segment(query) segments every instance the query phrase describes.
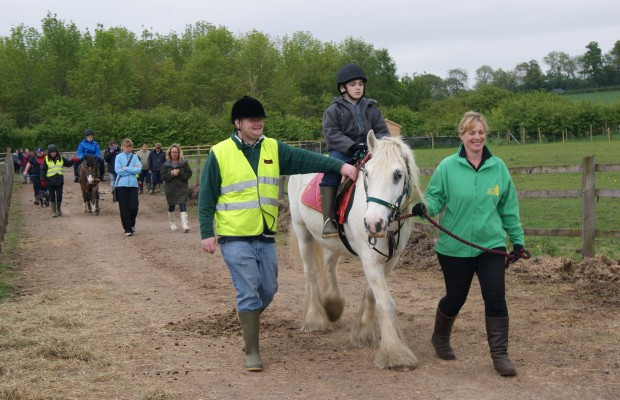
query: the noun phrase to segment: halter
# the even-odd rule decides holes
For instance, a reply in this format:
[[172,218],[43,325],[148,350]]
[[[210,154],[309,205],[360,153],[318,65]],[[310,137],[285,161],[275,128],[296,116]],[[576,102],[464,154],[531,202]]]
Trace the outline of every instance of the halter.
[[401,193],[394,203],[390,203],[377,197],[368,196],[368,178],[364,167],[366,162],[371,158],[371,153],[368,153],[361,163],[360,168],[364,175],[364,185],[366,196],[366,203],[373,202],[381,205],[387,207],[390,211],[387,224],[388,228],[395,219],[398,223],[398,227],[395,231],[387,230],[388,250],[388,255],[376,248],[377,238],[375,238],[368,236],[368,240],[370,248],[387,258],[386,262],[389,262],[393,256],[400,242],[400,234],[403,224],[400,219],[401,209],[400,209],[403,198],[411,193],[411,187],[409,181],[411,174],[409,165],[407,159],[404,159],[406,168],[405,184]]

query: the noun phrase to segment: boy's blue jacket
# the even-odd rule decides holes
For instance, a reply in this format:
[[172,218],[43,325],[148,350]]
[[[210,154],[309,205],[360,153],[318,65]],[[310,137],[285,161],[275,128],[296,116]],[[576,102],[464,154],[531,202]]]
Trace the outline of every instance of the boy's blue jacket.
[[81,160],[88,155],[97,156],[95,157],[101,158],[101,151],[100,147],[96,141],[89,142],[85,137],[80,143],[78,147],[76,157]]

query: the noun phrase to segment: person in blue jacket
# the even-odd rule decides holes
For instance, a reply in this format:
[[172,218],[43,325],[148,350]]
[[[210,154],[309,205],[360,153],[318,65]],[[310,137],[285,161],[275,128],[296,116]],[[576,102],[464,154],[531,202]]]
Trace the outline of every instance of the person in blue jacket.
[[114,186],[116,193],[116,199],[119,205],[120,215],[125,236],[131,236],[136,232],[135,225],[139,207],[138,190],[138,184],[137,175],[142,171],[142,164],[139,158],[133,152],[133,143],[130,139],[126,138],[121,143],[122,152],[115,157],[115,165],[116,178]]
[[75,175],[74,182],[79,182],[79,167],[83,158],[89,155],[96,156],[99,164],[100,179],[101,183],[105,181],[104,177],[105,173],[105,165],[99,144],[94,139],[94,132],[90,129],[86,129],[84,133],[84,138],[78,146],[76,157],[77,161],[74,164],[74,171]]

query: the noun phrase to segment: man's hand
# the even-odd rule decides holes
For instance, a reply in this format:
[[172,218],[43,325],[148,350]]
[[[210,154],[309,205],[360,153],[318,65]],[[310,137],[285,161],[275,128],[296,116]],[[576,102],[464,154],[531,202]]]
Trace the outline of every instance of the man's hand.
[[349,164],[345,163],[341,166],[340,174],[347,177],[349,177],[352,181],[356,181],[357,177],[357,168]]
[[211,237],[202,240],[202,245],[203,251],[204,251],[210,254],[214,254],[215,252],[215,237]]

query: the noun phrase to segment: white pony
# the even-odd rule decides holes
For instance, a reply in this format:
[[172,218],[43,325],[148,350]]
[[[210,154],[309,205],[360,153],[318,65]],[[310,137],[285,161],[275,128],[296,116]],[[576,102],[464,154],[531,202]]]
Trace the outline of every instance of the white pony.
[[[359,255],[367,281],[359,310],[350,330],[350,342],[356,347],[380,345],[374,361],[377,368],[402,369],[414,369],[418,363],[417,358],[405,343],[403,335],[397,324],[395,304],[386,281],[386,276],[396,264],[408,241],[412,230],[412,220],[396,221],[392,219],[395,215],[406,214],[417,196],[422,201],[423,195],[419,188],[419,171],[411,149],[398,138],[386,137],[378,141],[371,129],[367,138],[371,159],[367,161],[357,181],[354,202],[344,227],[351,248]],[[332,322],[339,319],[344,309],[344,299],[338,284],[336,269],[340,256],[350,254],[339,238],[322,239],[323,218],[321,213],[301,203],[301,195],[313,174],[290,176],[288,190],[293,231],[297,239],[306,281],[303,324],[301,329],[306,332],[327,331],[332,330]],[[320,273],[324,286],[319,290],[318,279]],[[377,337],[377,321],[380,329],[380,341]]]

